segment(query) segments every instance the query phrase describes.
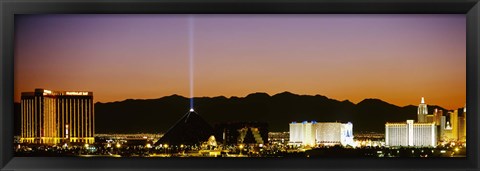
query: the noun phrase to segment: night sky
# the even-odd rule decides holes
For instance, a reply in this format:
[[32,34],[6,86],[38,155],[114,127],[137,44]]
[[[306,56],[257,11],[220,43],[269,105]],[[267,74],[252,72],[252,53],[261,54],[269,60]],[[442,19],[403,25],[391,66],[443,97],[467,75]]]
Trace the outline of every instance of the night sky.
[[[322,95],[339,100],[349,100],[356,103],[366,98],[377,98],[401,106],[420,103],[420,97],[425,97],[426,103],[439,105],[449,109],[463,107],[466,101],[466,15],[331,15],[319,14],[315,15],[194,15],[194,96],[242,96],[257,92],[265,92],[271,95],[286,91],[298,94]],[[33,91],[36,87],[54,90],[78,90],[93,91],[95,100],[102,102],[119,101],[130,98],[137,99],[149,99],[176,94],[189,97],[189,28],[188,15],[21,15],[15,16],[15,101],[19,101],[21,92]]]

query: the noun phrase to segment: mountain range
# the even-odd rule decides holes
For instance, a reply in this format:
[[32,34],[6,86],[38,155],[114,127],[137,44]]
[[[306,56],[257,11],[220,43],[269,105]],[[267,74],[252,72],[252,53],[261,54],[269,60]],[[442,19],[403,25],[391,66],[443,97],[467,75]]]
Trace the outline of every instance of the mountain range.
[[[400,107],[378,99],[365,99],[356,104],[347,100],[340,101],[319,95],[299,95],[288,92],[284,92],[270,96],[265,93],[253,93],[243,97],[232,97],[228,98],[223,96],[213,97],[202,97],[194,98],[195,111],[213,126],[218,123],[241,121],[257,121],[269,123],[269,131],[288,131],[290,122],[314,121],[321,122],[352,122],[354,132],[384,132],[384,123],[389,122],[403,122],[408,119],[417,119],[417,106],[411,105]],[[178,95],[173,95],[154,99],[129,99],[122,101],[103,103],[95,102],[95,133],[161,133],[167,130],[190,109],[189,99]],[[429,105],[428,109],[431,114],[435,108],[445,110],[441,106]],[[15,116],[17,130],[19,134],[19,119]],[[19,109],[20,104],[16,103],[16,109]],[[19,110],[16,110],[16,116],[19,116]]]

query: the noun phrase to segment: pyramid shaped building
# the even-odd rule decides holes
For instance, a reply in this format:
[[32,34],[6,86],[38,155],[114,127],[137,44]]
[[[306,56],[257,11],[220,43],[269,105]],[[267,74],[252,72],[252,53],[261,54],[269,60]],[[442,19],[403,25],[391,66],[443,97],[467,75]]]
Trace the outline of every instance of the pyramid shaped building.
[[163,137],[158,140],[155,145],[165,144],[174,145],[192,145],[207,141],[210,136],[214,134],[213,129],[201,116],[192,109],[188,112],[179,120],[165,133]]

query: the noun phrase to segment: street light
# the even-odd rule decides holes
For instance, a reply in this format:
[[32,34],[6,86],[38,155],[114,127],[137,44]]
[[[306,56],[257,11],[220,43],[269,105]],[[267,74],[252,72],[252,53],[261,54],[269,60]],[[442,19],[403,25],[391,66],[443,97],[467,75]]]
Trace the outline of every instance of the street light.
[[243,144],[241,144],[239,145],[240,153],[239,155],[242,155],[243,148],[244,148]]
[[167,153],[168,144],[164,144],[165,152],[166,155]]

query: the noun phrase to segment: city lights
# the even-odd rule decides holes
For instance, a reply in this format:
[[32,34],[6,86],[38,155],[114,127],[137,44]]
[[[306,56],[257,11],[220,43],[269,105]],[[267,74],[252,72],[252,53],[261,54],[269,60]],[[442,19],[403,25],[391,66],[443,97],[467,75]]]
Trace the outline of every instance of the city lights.
[[47,95],[52,94],[52,91],[48,90],[44,90],[43,93],[43,95]]
[[[292,158],[368,158],[385,157],[414,158],[467,157],[467,112],[475,111],[476,105],[466,111],[467,92],[466,79],[471,67],[465,64],[465,34],[468,22],[475,20],[464,15],[384,15],[278,15],[200,15],[194,14],[150,15],[99,15],[94,17],[75,15],[15,15],[15,41],[13,57],[15,74],[6,81],[14,81],[14,89],[6,94],[14,103],[8,103],[10,117],[8,125],[14,128],[13,145],[5,146],[16,157],[85,157],[178,158],[211,157]],[[466,6],[448,2],[440,6],[452,4],[455,9],[466,11]],[[390,3],[383,4],[390,9]]]
[[[58,144],[64,141],[75,143],[94,143],[94,123],[93,98],[92,94],[87,92],[86,96],[66,96],[70,92],[48,90],[44,89],[35,89],[34,92],[22,92],[20,104],[22,106],[21,117],[24,126],[21,130],[21,135],[20,142],[44,144]],[[70,118],[68,119],[61,119],[59,118]],[[42,119],[38,117],[42,115]]]
[[[390,122],[385,123],[385,133],[371,132],[354,134],[354,124],[350,122],[325,122],[319,121],[285,122],[285,126],[289,128],[288,132],[269,132],[268,122],[251,121],[218,123],[213,127],[197,113],[192,108],[166,132],[159,134],[101,134],[93,135],[93,105],[91,96],[77,96],[93,94],[88,92],[64,92],[39,89],[36,95],[41,97],[45,93],[50,94],[44,97],[44,130],[47,135],[53,135],[57,132],[57,137],[36,137],[35,127],[23,127],[28,129],[23,129],[19,141],[25,143],[35,143],[52,146],[55,150],[57,144],[61,144],[58,148],[76,156],[92,156],[96,155],[117,157],[128,156],[151,157],[275,157],[283,156],[326,157],[340,154],[347,156],[406,157],[445,157],[464,156],[465,152],[460,146],[465,147],[465,132],[460,131],[465,128],[465,119],[466,113],[460,113],[461,108],[456,111],[447,111],[448,119],[440,109],[433,110],[434,114],[428,114],[427,105],[423,97],[417,111],[417,119],[394,123]],[[23,103],[28,111],[36,107],[30,100],[32,93],[25,94]],[[28,153],[37,150],[18,144],[14,150]],[[25,112],[21,115],[30,121],[34,121],[34,114]],[[59,117],[66,118],[55,121],[55,111],[59,111]],[[68,105],[76,105],[77,109],[71,109]],[[363,150],[360,154],[357,150]]]
[[80,95],[85,96],[89,94],[88,92],[65,92],[66,95]]

